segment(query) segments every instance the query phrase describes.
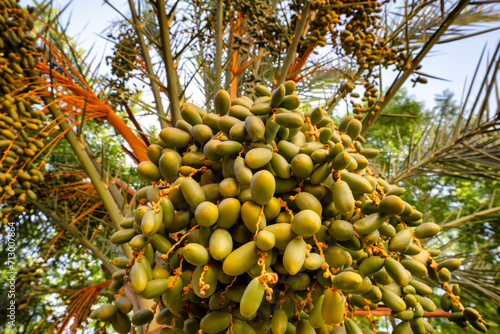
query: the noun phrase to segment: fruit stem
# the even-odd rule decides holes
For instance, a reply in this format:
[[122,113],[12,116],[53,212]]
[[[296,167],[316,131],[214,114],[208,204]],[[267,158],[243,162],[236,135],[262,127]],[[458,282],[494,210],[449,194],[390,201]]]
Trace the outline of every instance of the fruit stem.
[[194,230],[200,226],[199,224],[198,224],[193,227],[185,234],[171,247],[167,253],[162,255],[161,258],[164,259],[168,259],[169,256],[177,246],[181,244],[184,239],[191,234]]

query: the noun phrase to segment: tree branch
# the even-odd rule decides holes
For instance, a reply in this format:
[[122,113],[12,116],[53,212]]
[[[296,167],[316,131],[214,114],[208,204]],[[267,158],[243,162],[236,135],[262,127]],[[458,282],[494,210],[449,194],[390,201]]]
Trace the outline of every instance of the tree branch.
[[364,137],[369,129],[381,114],[384,109],[394,97],[404,83],[424,58],[434,45],[438,43],[440,38],[459,15],[462,10],[469,2],[469,0],[461,0],[450,14],[446,18],[438,29],[424,46],[417,56],[411,63],[411,67],[400,74],[395,80],[379,104],[380,109],[378,111],[369,113],[363,121],[363,127],[361,133]]
[[500,207],[495,207],[493,208],[492,208],[480,211],[461,218],[456,219],[450,222],[446,223],[442,226],[443,229],[447,229],[459,226],[468,221],[476,218],[480,216],[482,216],[500,211]]
[[157,113],[158,111],[161,128],[167,127],[166,117],[161,99],[159,87],[157,82],[152,77],[156,77],[153,68],[147,45],[146,45],[144,37],[140,27],[141,25],[140,19],[137,14],[133,0],[129,0],[129,5],[132,15],[132,17],[137,38],[138,38],[142,57],[144,61],[147,71],[150,77],[150,84],[155,102]]
[[35,201],[32,201],[33,204],[48,217],[53,220],[62,228],[67,231],[81,243],[85,247],[91,251],[97,258],[99,258],[110,272],[111,273],[115,272],[117,269],[106,256],[91,243],[88,239],[81,235],[75,227],[64,222],[59,216]]
[[284,62],[280,70],[279,75],[277,81],[277,86],[284,82],[287,76],[290,67],[295,57],[297,48],[303,31],[306,24],[309,18],[309,14],[311,6],[309,0],[304,6],[301,14],[301,18],[297,25],[295,30],[294,37],[291,44],[288,49]]
[[166,12],[166,5],[165,0],[157,0],[157,14],[160,28],[160,32],[162,56],[165,66],[167,81],[167,91],[170,102],[170,108],[171,124],[174,125],[181,118],[180,113],[180,109],[178,93],[178,89],[176,71],[173,62],[170,40],[170,33],[169,24]]
[[215,70],[215,85],[214,90],[215,92],[219,91],[221,87],[222,65],[222,49],[223,41],[222,37],[223,31],[223,0],[217,0],[217,10],[216,33],[216,52],[215,63],[216,61]]
[[[98,172],[93,165],[91,160],[82,147],[83,144],[77,139],[75,134],[70,125],[65,119],[63,115],[57,106],[53,98],[48,95],[50,94],[44,94],[42,98],[46,106],[53,116],[56,119],[60,120],[59,126],[64,131],[66,139],[69,143],[77,156],[84,171],[91,180],[93,185],[100,197],[106,209],[113,224],[117,230],[121,229],[120,225],[122,221],[122,216],[119,209],[112,196],[102,181]],[[37,79],[34,71],[31,70],[27,73],[33,83],[41,85],[40,81]],[[128,246],[127,247],[123,247],[125,254],[130,257],[132,252]],[[45,88],[40,89],[45,91]]]

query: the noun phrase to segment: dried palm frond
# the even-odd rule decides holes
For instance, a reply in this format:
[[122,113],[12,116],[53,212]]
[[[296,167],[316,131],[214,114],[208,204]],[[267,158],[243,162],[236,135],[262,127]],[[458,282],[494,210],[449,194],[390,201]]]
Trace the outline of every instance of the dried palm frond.
[[[65,114],[65,120],[74,126],[84,122],[91,118],[106,119],[124,139],[128,142],[132,149],[136,158],[140,161],[146,160],[146,144],[136,135],[131,130],[119,116],[111,109],[110,104],[101,88],[99,97],[87,81],[64,54],[40,34],[40,37],[44,43],[50,50],[49,57],[39,62],[35,70],[39,72],[36,78],[38,83],[47,88],[51,88],[50,96],[54,98],[59,107]],[[34,90],[34,95],[41,97],[50,93],[46,90]],[[76,83],[72,78],[76,78],[83,86]],[[35,78],[28,78],[33,81]],[[64,75],[59,72],[63,71]]]
[[68,329],[71,333],[76,333],[81,326],[87,319],[90,314],[91,308],[96,302],[101,291],[109,286],[112,280],[108,280],[103,282],[88,286],[77,290],[63,301],[66,307],[66,309],[62,314],[49,324],[45,324],[49,316],[51,316],[55,311],[50,313],[39,323],[38,328],[32,331],[31,334],[42,333],[46,332],[51,333],[55,332],[59,334],[65,333]]

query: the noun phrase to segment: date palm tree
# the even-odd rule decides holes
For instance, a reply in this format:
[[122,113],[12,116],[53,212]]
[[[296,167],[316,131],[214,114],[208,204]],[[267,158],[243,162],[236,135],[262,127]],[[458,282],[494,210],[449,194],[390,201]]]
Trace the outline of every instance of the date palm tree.
[[[458,192],[461,186],[475,190],[456,198],[446,209],[447,217],[430,209],[427,217],[449,232],[430,246],[441,247],[444,256],[464,258],[463,267],[451,279],[466,288],[464,298],[487,306],[481,310],[490,322],[496,319],[492,306],[500,307],[498,259],[500,203],[494,194],[476,194],[498,184],[500,165],[499,139],[500,115],[497,80],[500,61],[500,45],[491,56],[484,54],[478,63],[486,63],[485,74],[477,72],[461,105],[442,109],[427,117],[393,113],[393,102],[404,83],[410,80],[419,85],[436,78],[422,70],[420,64],[436,44],[477,36],[497,28],[481,29],[478,24],[498,20],[498,11],[486,1],[408,1],[394,3],[370,1],[203,1],[128,0],[128,12],[118,12],[123,19],[109,27],[107,39],[113,42],[113,54],[108,59],[109,73],[96,76],[98,65],[67,36],[63,20],[66,9],[55,10],[49,0],[24,8],[12,0],[0,0],[0,83],[2,99],[0,153],[1,214],[6,231],[0,238],[5,247],[9,241],[8,226],[16,241],[15,282],[16,321],[19,331],[36,333],[93,332],[103,325],[88,318],[95,305],[113,299],[113,280],[120,273],[112,259],[122,256],[132,259],[138,255],[128,245],[114,246],[109,239],[138,208],[137,191],[147,184],[136,176],[136,164],[149,160],[146,147],[158,141],[158,130],[177,125],[184,103],[191,103],[213,113],[215,93],[224,88],[232,99],[251,94],[258,84],[274,88],[288,80],[294,80],[306,110],[319,106],[334,118],[345,112],[364,115],[362,135],[369,140],[382,140],[377,131],[400,133],[398,124],[409,124],[398,150],[382,155],[375,161],[381,176],[393,183],[409,186],[412,199],[423,198],[431,189],[420,184],[448,183],[444,190]],[[15,331],[8,321],[9,285],[2,289],[0,325],[6,333]],[[140,299],[127,284],[123,292],[134,303],[134,310],[156,307],[150,300]],[[386,90],[382,85],[382,74],[391,68],[399,74]],[[10,259],[7,246],[0,251],[3,263]],[[137,330],[144,333],[155,328],[151,327],[137,326]],[[363,98],[353,91],[365,91]],[[11,270],[2,267],[2,275]]]

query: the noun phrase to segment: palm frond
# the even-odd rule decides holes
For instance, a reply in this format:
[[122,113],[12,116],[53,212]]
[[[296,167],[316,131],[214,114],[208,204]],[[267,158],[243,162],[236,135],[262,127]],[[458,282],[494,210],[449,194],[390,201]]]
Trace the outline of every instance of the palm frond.
[[[500,43],[489,63],[479,91],[473,95],[471,87],[465,99],[466,104],[475,94],[475,98],[470,104],[461,106],[457,123],[454,118],[444,112],[436,114],[436,120],[429,120],[422,133],[421,140],[415,144],[419,147],[412,149],[420,151],[420,155],[410,154],[390,176],[394,183],[414,176],[431,175],[429,174],[469,178],[478,177],[484,177],[496,179],[500,178],[500,109],[499,98],[495,95],[499,71],[500,59]],[[466,111],[468,107],[471,111]]]

